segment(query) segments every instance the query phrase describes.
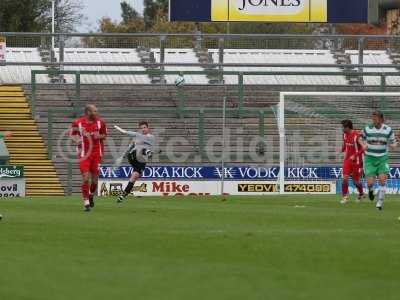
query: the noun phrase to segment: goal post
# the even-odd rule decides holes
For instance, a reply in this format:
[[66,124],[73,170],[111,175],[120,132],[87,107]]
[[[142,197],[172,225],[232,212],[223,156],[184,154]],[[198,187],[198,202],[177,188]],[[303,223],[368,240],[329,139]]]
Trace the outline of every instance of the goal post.
[[285,97],[286,93],[282,92],[280,94],[279,110],[278,114],[279,118],[278,120],[279,140],[279,156],[280,162],[279,167],[280,165],[279,174],[279,191],[280,195],[285,193],[284,189],[285,181],[285,153],[286,149],[285,144]]
[[[386,123],[396,131],[400,128],[400,109],[398,105],[400,101],[400,92],[280,92],[278,111],[275,115],[277,119],[277,125],[279,133],[279,173],[277,183],[280,194],[290,193],[295,185],[290,182],[308,182],[308,186],[302,183],[303,188],[313,190],[321,188],[316,183],[324,181],[340,182],[339,170],[342,159],[341,153],[342,135],[341,120],[348,119],[352,120],[356,129],[361,130],[367,125],[371,123],[371,115],[374,110],[380,110],[385,114]],[[299,178],[293,179],[293,169],[305,168],[313,169],[314,174],[321,173],[323,178]],[[391,163],[395,162],[398,157],[398,153],[391,153]]]

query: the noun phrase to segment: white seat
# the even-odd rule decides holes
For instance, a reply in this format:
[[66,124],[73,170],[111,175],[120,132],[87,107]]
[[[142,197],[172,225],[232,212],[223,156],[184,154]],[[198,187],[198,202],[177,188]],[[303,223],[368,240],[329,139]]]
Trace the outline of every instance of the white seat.
[[[381,64],[383,65],[388,64],[393,64],[393,63],[386,51],[380,50],[365,50],[363,57],[363,64]],[[381,80],[380,76],[373,77],[369,76],[364,76],[364,84],[369,85],[375,86],[381,84]],[[399,72],[394,68],[364,68],[364,72],[380,72],[384,73],[389,72]],[[396,85],[396,86],[400,85],[400,76],[388,76],[386,79],[386,84],[389,85]],[[358,64],[358,57],[359,55],[357,50],[349,50],[345,53],[350,55],[351,63],[354,64]]]
[[[117,63],[140,63],[140,59],[135,49],[124,49],[102,48],[65,48],[64,57],[64,62],[80,62]],[[150,79],[146,74],[141,75],[81,75],[81,84],[150,84]],[[97,71],[145,71],[145,67],[137,66],[134,67],[128,66],[65,66],[64,70]],[[68,83],[73,83],[75,79],[75,75],[66,75],[65,77]],[[56,49],[56,55],[58,55],[58,49]]]
[[[196,64],[199,63],[198,59],[193,49],[171,49],[169,48],[165,50],[165,63],[192,63]],[[206,75],[198,74],[200,75],[185,75],[185,80],[187,84],[208,84],[209,81]],[[170,66],[165,68],[166,71],[205,71],[201,66],[185,67],[178,67]],[[159,63],[160,61],[160,49],[155,48],[150,50],[154,53],[156,62]],[[165,78],[168,84],[173,84],[177,76],[175,75],[166,75]]]
[[[332,54],[327,50],[265,50],[243,49],[224,49],[224,63],[238,63],[236,64],[257,63],[263,64],[274,63],[301,64],[332,64],[333,68],[323,68],[317,67],[307,68],[307,71],[332,72],[338,72],[340,71]],[[278,75],[248,75],[244,77],[245,84],[289,85],[348,85],[346,77],[337,75],[331,76]],[[304,68],[258,67],[226,67],[225,71],[304,71]],[[224,78],[227,84],[237,84],[237,76],[226,75]],[[219,55],[218,50],[210,50],[214,61],[218,62]]]
[[[31,81],[31,70],[45,70],[45,68],[40,66],[0,66],[0,84],[29,84]],[[6,61],[13,62],[41,62],[41,59],[39,51],[37,48],[14,48],[8,47],[6,50]],[[41,83],[45,83],[49,82],[48,76],[44,75],[37,75],[37,82]]]

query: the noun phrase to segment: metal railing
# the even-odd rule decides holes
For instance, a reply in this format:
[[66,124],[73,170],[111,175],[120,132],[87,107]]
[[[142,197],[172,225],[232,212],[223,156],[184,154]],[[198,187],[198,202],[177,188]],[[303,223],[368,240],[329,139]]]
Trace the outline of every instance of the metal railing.
[[[81,97],[80,93],[81,89],[81,75],[147,75],[151,74],[166,75],[176,75],[180,74],[187,75],[206,74],[206,71],[163,71],[159,70],[137,71],[57,71],[56,73],[45,70],[33,70],[31,73],[31,87],[32,89],[30,101],[32,114],[34,117],[36,113],[37,87],[37,82],[36,78],[38,74],[75,75],[74,94],[74,101],[80,101]],[[251,71],[247,72],[231,71],[218,71],[217,72],[220,76],[229,75],[233,75],[238,77],[237,94],[238,99],[237,116],[240,117],[243,111],[244,95],[244,77],[249,76],[287,75],[338,76],[343,76],[343,72],[303,72],[297,71],[293,72],[285,71],[280,72],[276,71]],[[380,91],[386,91],[386,78],[390,76],[400,76],[400,72],[388,72],[384,73],[378,72],[359,72],[356,71],[345,74],[349,76],[376,77],[380,77]],[[181,95],[177,109],[174,109],[179,117],[183,115],[187,108],[186,109],[185,97]]]
[[[130,34],[102,33],[18,33],[0,32],[0,36],[6,36],[8,47],[32,47],[39,48],[45,52],[47,50],[50,57],[49,62],[56,62],[62,65],[68,65],[64,62],[65,48],[121,48],[138,49],[145,48],[149,50],[156,48],[161,52],[157,63],[164,64],[166,48],[190,48],[196,51],[214,49],[218,51],[218,59],[215,63],[224,64],[224,49],[295,49],[316,50],[325,49],[333,51],[358,50],[358,64],[363,65],[364,50],[386,50],[389,54],[395,51],[400,51],[400,36],[382,35],[331,35],[257,34],[204,34],[200,33],[188,34],[134,33]],[[51,42],[53,36],[55,39],[55,43],[59,57],[55,57],[55,49],[51,49]],[[27,62],[45,65],[42,61],[34,62]]]

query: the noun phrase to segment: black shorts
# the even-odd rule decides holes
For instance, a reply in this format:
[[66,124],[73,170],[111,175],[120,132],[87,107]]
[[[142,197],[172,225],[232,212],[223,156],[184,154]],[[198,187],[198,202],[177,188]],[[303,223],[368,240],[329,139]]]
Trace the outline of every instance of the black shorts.
[[146,163],[138,161],[135,154],[129,154],[127,157],[128,161],[132,167],[133,168],[133,172],[136,172],[140,174],[141,175],[145,169],[146,165]]

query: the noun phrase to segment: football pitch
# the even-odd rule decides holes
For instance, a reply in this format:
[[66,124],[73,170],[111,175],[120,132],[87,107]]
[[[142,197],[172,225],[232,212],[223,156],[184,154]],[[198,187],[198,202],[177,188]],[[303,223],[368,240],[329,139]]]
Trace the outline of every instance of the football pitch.
[[282,197],[232,197],[224,201],[219,197],[197,198],[132,198],[120,206],[111,198],[98,199],[94,211],[84,214],[79,198],[35,198],[0,200],[0,212],[4,217],[0,224],[0,299],[54,300],[125,299],[322,299],[398,299],[400,294],[400,197],[388,197],[384,212],[378,212],[369,201],[340,205],[336,196],[286,196]]

